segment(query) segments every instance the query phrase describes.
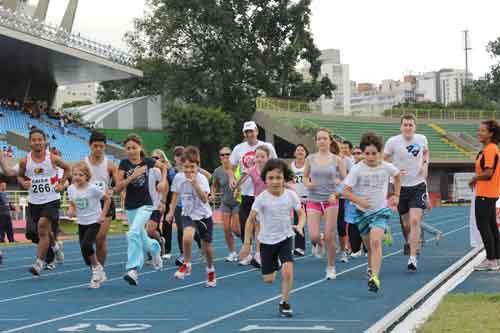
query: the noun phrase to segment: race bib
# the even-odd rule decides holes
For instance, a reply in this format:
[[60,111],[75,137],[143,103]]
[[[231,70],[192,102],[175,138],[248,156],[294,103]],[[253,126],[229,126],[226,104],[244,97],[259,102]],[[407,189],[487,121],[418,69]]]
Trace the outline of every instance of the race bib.
[[78,198],[75,200],[75,204],[78,209],[85,209],[89,208],[89,200],[86,198]]
[[53,188],[52,184],[51,183],[50,178],[41,178],[33,180],[32,181],[31,188],[31,192],[34,194],[39,194],[48,193],[52,192]]

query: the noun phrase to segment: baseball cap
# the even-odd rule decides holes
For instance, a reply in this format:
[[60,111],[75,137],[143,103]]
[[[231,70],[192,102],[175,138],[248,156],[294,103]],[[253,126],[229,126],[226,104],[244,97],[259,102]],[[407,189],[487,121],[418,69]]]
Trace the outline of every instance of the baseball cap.
[[257,126],[255,122],[253,121],[247,121],[246,123],[245,121],[243,128],[243,132],[250,130],[256,130],[257,128]]

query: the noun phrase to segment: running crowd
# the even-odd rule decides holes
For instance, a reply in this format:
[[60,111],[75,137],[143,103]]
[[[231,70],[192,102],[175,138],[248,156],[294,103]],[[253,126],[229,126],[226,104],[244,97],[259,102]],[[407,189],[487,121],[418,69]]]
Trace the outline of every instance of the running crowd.
[[[272,144],[258,140],[258,128],[254,121],[247,121],[242,129],[244,141],[233,148],[222,147],[219,152],[221,165],[211,174],[200,167],[200,153],[197,147],[176,147],[173,152],[175,162],[171,165],[164,152],[158,149],[146,156],[140,136],[131,135],[124,141],[127,157],[116,165],[105,157],[106,137],[96,131],[89,139],[90,155],[72,166],[47,150],[47,139],[44,132],[35,128],[29,133],[30,153],[19,162],[18,182],[28,191],[28,237],[37,245],[36,260],[29,270],[34,276],[40,276],[44,269],[52,269],[64,260],[62,243],[57,240],[61,193],[67,190],[69,205],[68,216],[77,218],[79,241],[84,262],[91,270],[90,288],[98,288],[107,278],[105,273],[107,248],[106,236],[116,213],[112,197],[114,193],[124,192],[124,205],[128,220],[126,273],[123,280],[136,287],[139,282],[139,272],[146,263],[161,271],[164,260],[171,259],[173,223],[177,228],[177,241],[181,256],[175,259],[178,269],[174,275],[176,279],[184,279],[192,274],[193,242],[200,249],[206,263],[206,287],[216,287],[216,272],[214,263],[212,205],[217,206],[222,215],[224,235],[228,251],[225,261],[255,266],[261,269],[264,282],[273,283],[279,270],[282,276],[282,299],[279,305],[280,314],[287,317],[293,316],[289,298],[294,278],[294,257],[306,255],[306,245],[310,244],[314,257],[326,257],[325,279],[336,280],[337,254],[341,263],[367,255],[368,291],[377,292],[381,286],[382,246],[392,242],[388,221],[394,212],[398,212],[405,241],[404,252],[408,257],[406,271],[415,272],[419,269],[417,259],[422,243],[422,220],[425,209],[429,209],[427,182],[430,153],[426,137],[416,133],[416,118],[407,113],[400,120],[401,134],[388,139],[384,146],[383,138],[374,133],[364,133],[358,145],[354,146],[348,141],[336,142],[328,129],[320,128],[315,133],[316,152],[310,154],[306,146],[300,144],[295,147],[295,159],[289,164],[278,158]],[[0,159],[5,175],[14,172]],[[240,238],[241,246],[238,252],[236,237]],[[307,241],[304,231],[307,224]]]

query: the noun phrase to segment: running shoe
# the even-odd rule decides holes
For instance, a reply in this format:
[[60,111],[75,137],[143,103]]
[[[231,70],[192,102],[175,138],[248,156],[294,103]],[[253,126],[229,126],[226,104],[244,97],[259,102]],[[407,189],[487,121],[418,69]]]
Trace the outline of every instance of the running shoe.
[[280,315],[288,318],[293,317],[293,312],[289,303],[283,301],[279,303],[279,311]]
[[190,276],[191,274],[191,265],[189,264],[183,263],[185,264],[182,264],[178,270],[178,271],[175,272],[174,277],[178,279],[183,279],[187,276]]
[[241,260],[240,260],[238,264],[241,266],[247,266],[251,264],[253,257],[250,253],[247,257]]
[[377,293],[380,288],[380,282],[379,278],[375,275],[372,275],[368,282],[368,290],[371,292]]
[[92,267],[92,275],[91,280],[89,286],[90,288],[95,289],[100,288],[101,281],[102,283],[103,281],[103,269],[101,265],[96,265],[98,266]]
[[165,249],[165,245],[166,241],[164,237],[160,237],[160,242],[161,252],[161,256],[163,256],[164,255],[166,251]]
[[172,256],[171,253],[167,253],[162,255],[162,259],[169,260],[170,260]]
[[497,260],[492,261],[488,260],[484,260],[482,263],[474,267],[474,270],[477,271],[495,271],[500,270],[500,265],[499,265]]
[[344,251],[342,251],[341,256],[341,262],[346,263],[348,263],[349,259],[348,261],[348,256],[346,252]]
[[336,279],[336,270],[334,266],[330,266],[326,268],[326,279],[328,280],[332,280]]
[[55,259],[55,263],[58,264],[62,264],[64,263],[64,259],[63,246],[63,242],[61,241],[56,241],[55,244],[54,249]]
[[134,286],[138,286],[138,274],[137,270],[133,269],[131,270],[129,270],[125,276],[124,274],[124,280],[130,284],[128,285]]
[[223,259],[227,262],[237,262],[239,257],[238,258],[238,254],[235,252],[230,252],[228,256]]
[[302,257],[305,256],[305,252],[304,250],[300,248],[296,248],[293,253],[294,255],[294,256],[298,257]]
[[261,268],[261,259],[260,254],[261,253],[257,252],[254,257],[251,261],[251,265],[255,267],[256,268]]
[[416,272],[417,270],[417,261],[416,257],[413,257],[411,255],[408,261],[408,266],[407,264],[408,271],[412,272]]
[[184,256],[182,255],[178,257],[175,262],[176,266],[182,266],[184,263]]
[[205,286],[208,287],[216,287],[216,276],[215,269],[212,268],[210,271],[207,267],[207,278]]
[[163,262],[160,254],[159,254],[152,257],[152,262],[153,268],[157,271],[159,271],[163,269]]
[[370,267],[367,267],[365,275],[367,279],[370,279],[372,275],[372,271]]
[[34,264],[33,264],[29,270],[33,276],[40,276],[43,269],[44,262],[38,259],[37,258]]
[[49,263],[45,263],[45,265],[43,267],[44,270],[48,270],[51,271],[56,269],[56,260],[54,259],[53,261]]
[[355,252],[351,253],[350,257],[354,259],[355,259],[359,258],[363,256],[363,251],[361,249],[357,252]]

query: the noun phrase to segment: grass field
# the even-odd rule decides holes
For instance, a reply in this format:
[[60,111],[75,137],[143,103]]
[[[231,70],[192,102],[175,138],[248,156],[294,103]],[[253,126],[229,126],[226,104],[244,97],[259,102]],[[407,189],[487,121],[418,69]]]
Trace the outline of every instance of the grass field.
[[[60,226],[62,231],[64,235],[69,236],[77,236],[78,232],[78,226],[76,223],[69,221],[61,221]],[[123,225],[121,220],[114,220],[111,225],[109,231],[108,235],[121,235],[125,234],[128,230],[128,226],[127,225]]]
[[117,143],[121,143],[129,134],[133,133],[138,135],[143,139],[145,149],[149,153],[156,148],[165,149],[168,141],[166,131],[160,130],[140,130],[136,129],[132,130],[110,129],[100,129],[100,131]]
[[431,317],[418,331],[420,333],[457,332],[500,332],[500,322],[499,318],[500,310],[500,294],[452,294],[446,296],[436,311]]

